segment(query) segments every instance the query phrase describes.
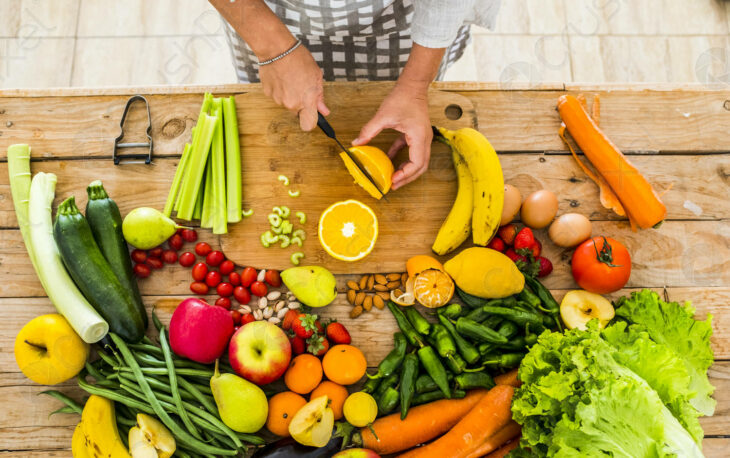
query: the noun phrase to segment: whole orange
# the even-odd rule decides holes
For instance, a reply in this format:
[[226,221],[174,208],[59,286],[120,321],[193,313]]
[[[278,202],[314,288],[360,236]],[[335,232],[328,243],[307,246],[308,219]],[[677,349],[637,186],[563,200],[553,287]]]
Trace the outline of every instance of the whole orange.
[[330,401],[329,407],[333,410],[335,420],[338,420],[343,417],[343,406],[345,401],[349,394],[346,388],[338,384],[331,381],[322,381],[317,388],[313,390],[310,396],[310,400],[325,395],[327,395]]
[[266,423],[266,427],[274,434],[284,437],[289,436],[288,427],[293,417],[300,408],[306,404],[306,399],[300,395],[289,391],[278,393],[270,398],[268,404],[268,415]]
[[343,385],[350,385],[355,383],[361,379],[365,373],[367,368],[367,362],[362,352],[357,348],[351,345],[336,345],[329,350],[325,355],[322,362],[324,372],[328,379],[336,383]]
[[301,394],[306,394],[310,392],[319,385],[322,378],[322,364],[318,358],[310,354],[302,354],[292,359],[289,367],[284,376],[285,385],[293,392]]

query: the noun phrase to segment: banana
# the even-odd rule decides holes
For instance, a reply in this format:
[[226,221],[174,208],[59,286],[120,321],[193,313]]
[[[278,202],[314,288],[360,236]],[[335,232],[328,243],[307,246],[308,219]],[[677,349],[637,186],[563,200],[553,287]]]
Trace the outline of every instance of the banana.
[[454,166],[456,170],[458,182],[458,191],[453,205],[447,217],[443,223],[432,246],[432,250],[439,255],[444,255],[454,250],[464,242],[469,236],[471,232],[471,223],[473,204],[473,183],[471,174],[464,160],[454,148],[451,148]]
[[73,458],[91,458],[87,451],[86,441],[84,436],[82,423],[80,421],[76,427],[73,434],[72,439],[72,454]]
[[464,160],[472,176],[473,188],[472,237],[475,245],[486,246],[499,228],[504,201],[504,181],[501,166],[495,150],[486,138],[479,132],[471,128],[462,128],[454,132],[440,127],[439,131]]
[[90,458],[98,458],[102,457],[113,458],[131,458],[131,457],[120,437],[116,422],[114,405],[113,401],[107,399],[96,395],[91,395],[87,401],[82,412],[82,418],[81,422],[83,434],[86,444],[86,449],[87,453]]

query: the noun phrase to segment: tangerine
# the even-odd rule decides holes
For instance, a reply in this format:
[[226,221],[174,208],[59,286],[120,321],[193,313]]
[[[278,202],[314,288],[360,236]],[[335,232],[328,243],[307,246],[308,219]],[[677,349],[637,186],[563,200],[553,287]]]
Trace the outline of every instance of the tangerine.
[[266,427],[274,434],[284,437],[289,436],[289,425],[296,412],[307,403],[306,399],[300,395],[290,391],[285,391],[274,395],[269,399],[268,408],[268,415],[266,423]]
[[367,368],[367,362],[364,355],[358,348],[351,345],[335,345],[325,355],[322,362],[324,372],[328,379],[341,385],[350,385],[355,383],[363,377]]
[[338,420],[343,417],[343,407],[345,400],[349,394],[346,388],[336,383],[327,380],[321,382],[320,385],[311,392],[310,399],[316,399],[316,398],[324,395],[328,396],[329,402],[329,406],[333,411],[335,420]]
[[318,358],[310,354],[301,354],[292,359],[291,363],[284,376],[285,385],[292,391],[296,393],[303,394],[309,393],[318,386],[322,378],[323,369],[322,364]]

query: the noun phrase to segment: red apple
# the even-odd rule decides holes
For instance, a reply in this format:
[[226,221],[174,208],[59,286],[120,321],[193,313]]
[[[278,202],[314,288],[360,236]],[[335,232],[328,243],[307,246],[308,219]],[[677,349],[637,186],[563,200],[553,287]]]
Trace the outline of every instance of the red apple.
[[369,449],[359,448],[349,449],[343,450],[332,456],[332,458],[380,458],[380,455],[373,451]]
[[189,298],[181,302],[174,311],[169,326],[169,334],[171,347],[174,353],[200,363],[208,364],[212,363],[222,355],[234,331],[234,324],[230,312],[225,308],[211,305],[201,299]]
[[229,346],[229,358],[231,366],[237,374],[258,385],[264,385],[272,382],[282,376],[288,367],[291,356],[291,345],[284,331],[276,325],[267,321],[254,321],[242,326],[231,338]]

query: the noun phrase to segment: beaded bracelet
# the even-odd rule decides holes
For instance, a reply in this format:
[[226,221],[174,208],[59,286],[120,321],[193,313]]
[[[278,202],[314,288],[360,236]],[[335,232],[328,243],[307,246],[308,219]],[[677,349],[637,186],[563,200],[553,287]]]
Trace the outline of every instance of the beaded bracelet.
[[298,39],[294,45],[290,48],[281,54],[270,59],[263,61],[259,61],[257,65],[262,66],[267,65],[275,62],[285,57],[291,53],[295,50],[303,43]]

